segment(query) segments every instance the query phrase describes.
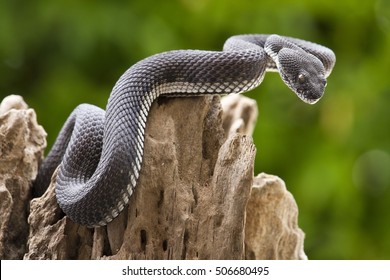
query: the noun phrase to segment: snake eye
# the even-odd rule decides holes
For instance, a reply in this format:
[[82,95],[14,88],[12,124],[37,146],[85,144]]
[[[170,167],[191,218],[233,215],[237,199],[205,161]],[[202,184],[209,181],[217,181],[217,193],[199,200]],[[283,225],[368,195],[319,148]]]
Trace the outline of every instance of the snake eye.
[[303,74],[299,74],[298,77],[298,82],[301,84],[305,83],[306,79],[305,75]]

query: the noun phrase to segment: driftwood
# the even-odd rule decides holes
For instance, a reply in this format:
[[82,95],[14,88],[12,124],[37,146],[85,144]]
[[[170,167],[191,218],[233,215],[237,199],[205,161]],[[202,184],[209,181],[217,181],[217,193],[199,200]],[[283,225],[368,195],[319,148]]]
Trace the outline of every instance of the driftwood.
[[[253,168],[255,149],[251,137],[257,114],[256,102],[241,96],[230,96],[222,99],[222,105],[219,97],[161,98],[153,105],[146,129],[144,161],[137,189],[130,200],[129,206],[112,222],[104,227],[91,229],[75,224],[63,214],[56,202],[54,190],[55,174],[49,188],[43,196],[32,200],[29,208],[30,190],[23,188],[24,192],[28,193],[27,198],[14,197],[13,192],[4,181],[15,173],[5,170],[1,160],[0,194],[2,214],[0,224],[0,251],[2,259],[18,258],[31,259],[263,259],[306,259],[303,249],[304,234],[297,226],[297,207],[293,198],[279,178],[264,174],[254,177]],[[30,183],[36,174],[36,167],[41,158],[45,143],[44,136],[35,136],[37,141],[22,145],[31,145],[40,152],[34,152],[34,161],[29,163],[32,173],[22,179]],[[13,129],[5,122],[1,122],[1,149],[13,140],[3,138],[4,131]],[[24,216],[18,214],[12,205],[17,199],[24,207]],[[16,109],[9,111],[10,106],[3,101],[0,119]],[[14,226],[15,222],[25,224],[21,234]],[[11,241],[19,238],[21,244],[17,250]],[[32,124],[36,126],[33,131],[42,129],[36,124],[35,115]],[[25,104],[19,111],[31,110]],[[28,224],[26,217],[29,209]]]

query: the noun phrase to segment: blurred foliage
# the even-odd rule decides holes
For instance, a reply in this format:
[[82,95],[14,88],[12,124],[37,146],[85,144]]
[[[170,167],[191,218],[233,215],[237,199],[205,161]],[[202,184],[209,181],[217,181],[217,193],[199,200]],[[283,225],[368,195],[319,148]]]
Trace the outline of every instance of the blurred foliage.
[[336,67],[330,77],[324,98],[313,107],[300,102],[282,82],[277,74],[267,74],[262,85],[246,95],[258,100],[260,114],[254,137],[257,148],[256,173],[263,171],[281,176],[295,197],[300,208],[299,223],[306,234],[305,249],[310,259],[390,259],[390,120],[389,116],[390,94],[390,0],[365,1],[345,0],[293,1],[209,0],[143,1],[41,1],[0,1],[0,98],[10,94],[20,94],[37,111],[39,122],[47,129],[49,145],[53,142],[61,126],[74,107],[81,103],[91,103],[104,108],[110,91],[118,77],[131,65],[141,59],[156,53],[173,49],[197,49],[220,50],[226,38],[234,34],[255,33],[274,33],[302,38],[325,45],[333,49],[337,57]]

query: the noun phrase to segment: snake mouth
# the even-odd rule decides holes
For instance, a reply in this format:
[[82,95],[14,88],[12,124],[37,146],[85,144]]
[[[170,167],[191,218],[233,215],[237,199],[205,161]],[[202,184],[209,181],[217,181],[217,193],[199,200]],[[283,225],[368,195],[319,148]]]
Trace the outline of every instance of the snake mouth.
[[299,98],[304,102],[312,105],[316,103],[320,100],[322,95],[318,97],[315,98],[311,97],[312,95],[306,91],[298,90],[296,93]]
[[304,102],[308,104],[312,105],[316,103],[321,99],[319,98],[315,99],[307,98],[306,96],[299,94],[298,93],[298,97]]
[[322,81],[307,83],[303,85],[298,85],[296,89],[294,90],[293,88],[293,90],[302,101],[309,104],[314,104],[320,100],[324,93],[324,92],[326,81],[325,79],[324,82]]

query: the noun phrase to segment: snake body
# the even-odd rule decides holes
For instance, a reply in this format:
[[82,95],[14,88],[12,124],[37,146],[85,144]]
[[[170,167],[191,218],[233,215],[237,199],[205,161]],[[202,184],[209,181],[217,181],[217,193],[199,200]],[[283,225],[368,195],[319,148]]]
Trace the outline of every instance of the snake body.
[[225,43],[222,51],[178,50],[161,53],[147,58],[130,67],[120,78],[113,88],[105,111],[95,106],[86,104],[79,105],[72,113],[65,123],[50,152],[41,166],[33,187],[37,197],[41,195],[49,184],[51,176],[57,166],[60,165],[56,181],[56,195],[60,207],[74,222],[92,227],[105,225],[117,216],[127,204],[136,187],[142,163],[145,127],[149,110],[154,100],[160,96],[196,96],[208,94],[225,94],[246,92],[256,87],[262,82],[266,71],[277,71],[286,85],[296,93],[304,102],[312,104],[316,102],[322,97],[327,79],[335,63],[335,54],[329,49],[317,44],[298,39],[273,35],[238,35],[228,39]]

